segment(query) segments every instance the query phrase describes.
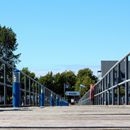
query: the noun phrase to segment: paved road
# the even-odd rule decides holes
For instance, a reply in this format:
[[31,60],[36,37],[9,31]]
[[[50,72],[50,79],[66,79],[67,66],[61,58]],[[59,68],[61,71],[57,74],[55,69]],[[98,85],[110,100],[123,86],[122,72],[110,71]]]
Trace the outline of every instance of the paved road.
[[109,130],[111,128],[112,130],[119,129],[128,129],[130,130],[130,106],[70,106],[68,107],[49,107],[41,108],[35,107],[14,109],[10,108],[0,108],[0,128],[3,129],[10,129],[14,130],[19,128],[19,130],[27,129],[34,129],[32,130],[39,129],[45,129],[50,130],[54,129],[63,130],[77,130],[102,129],[107,129]]

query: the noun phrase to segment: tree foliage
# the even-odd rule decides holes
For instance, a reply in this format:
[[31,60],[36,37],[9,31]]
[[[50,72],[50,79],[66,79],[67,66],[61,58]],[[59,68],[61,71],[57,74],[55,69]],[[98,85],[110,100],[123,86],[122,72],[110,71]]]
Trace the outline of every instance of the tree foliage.
[[[16,37],[16,35],[11,28],[9,28],[5,26],[3,28],[0,24],[0,58],[2,59],[8,63],[15,66],[15,64],[19,62],[20,60],[19,61],[20,54],[15,54],[15,52],[17,49],[18,45]],[[4,77],[6,82],[9,86],[9,83],[11,86],[12,82],[12,68],[8,67],[7,65],[2,63],[1,61],[0,64],[0,82],[4,82]],[[9,87],[7,93],[8,97],[10,95],[11,97],[12,93],[11,89],[9,89]],[[0,94],[1,93],[3,93],[4,89],[2,86]],[[3,74],[5,73],[5,78]],[[7,71],[4,71],[5,70]]]
[[29,67],[25,67],[22,69],[22,73],[23,72],[29,76],[34,79],[36,78],[35,73],[30,71],[28,68]]
[[[0,24],[0,58],[2,59],[8,63],[12,65],[14,65],[20,61],[19,58],[20,54],[15,54],[15,52],[17,49],[18,45],[16,37],[16,35],[11,28],[9,28],[5,26],[3,28]],[[12,68],[8,67],[7,65],[2,63],[1,61],[0,64],[0,74],[1,74],[0,78],[0,82],[4,82],[4,77],[3,72],[4,74],[4,68],[6,71],[6,77],[5,75],[6,83],[8,84],[12,84]]]
[[[97,81],[97,77],[93,75],[93,72],[88,68],[83,69],[79,70],[77,76],[77,80],[75,90],[77,90],[81,92],[81,96],[82,95],[87,91],[90,89],[90,84],[95,84]],[[81,84],[85,86],[84,88],[80,88],[80,86]]]
[[[35,73],[30,71],[28,68],[29,67],[24,67],[22,70],[22,72],[34,79],[37,80],[38,80],[38,79],[35,74]],[[28,90],[29,88],[29,82],[27,77],[26,80],[24,75],[21,75],[21,87],[24,89],[25,86],[24,85],[26,81],[26,86]],[[33,88],[37,87],[36,86],[35,84],[31,83]]]
[[[51,72],[50,71],[47,75],[39,77],[39,82],[43,84],[50,89],[58,94],[61,94],[59,95],[64,96],[64,84],[66,84],[70,87],[66,88],[66,91],[73,91],[78,90],[76,91],[81,91],[81,95],[82,95],[87,91],[89,90],[90,84],[94,84],[97,80],[97,79],[93,74],[93,72],[89,69],[88,68],[86,69],[79,70],[78,74],[76,75],[75,76],[74,72],[70,71],[63,71],[65,72],[55,74],[55,75]],[[80,89],[80,85],[82,84],[86,86],[87,87]]]
[[54,75],[52,74],[54,73],[50,72],[46,75],[45,76],[41,76],[39,79],[39,82],[43,84],[50,89],[58,94],[62,95],[63,97],[64,93],[64,84],[68,84],[70,89],[72,89],[72,86],[74,86],[76,82],[76,78],[75,74],[71,71],[66,71],[62,73],[58,73]]
[[7,61],[7,62],[11,64],[15,64],[19,62],[20,61],[19,58],[20,54],[14,54],[14,51],[16,51],[18,46],[17,39],[16,40],[16,35],[11,28],[6,27],[4,26],[5,27],[0,26],[0,58],[2,58]]
[[43,86],[47,86],[49,89],[53,89],[53,73],[52,72],[48,72],[45,76],[41,76],[39,79],[39,82],[45,85]]

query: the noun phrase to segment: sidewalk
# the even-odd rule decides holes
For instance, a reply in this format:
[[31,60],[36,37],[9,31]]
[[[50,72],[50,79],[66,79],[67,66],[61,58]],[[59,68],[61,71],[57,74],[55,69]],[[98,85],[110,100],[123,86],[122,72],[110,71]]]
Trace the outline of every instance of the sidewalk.
[[115,129],[120,127],[121,129],[125,128],[126,129],[130,129],[130,106],[71,106],[67,107],[49,107],[41,108],[35,107],[14,109],[12,108],[0,108],[0,125],[1,129],[5,127],[11,128],[14,130],[14,129],[19,127],[19,130],[22,129],[38,129],[42,128],[49,130],[49,128],[52,129],[67,130],[82,130],[99,128],[100,129],[106,128],[110,129]]

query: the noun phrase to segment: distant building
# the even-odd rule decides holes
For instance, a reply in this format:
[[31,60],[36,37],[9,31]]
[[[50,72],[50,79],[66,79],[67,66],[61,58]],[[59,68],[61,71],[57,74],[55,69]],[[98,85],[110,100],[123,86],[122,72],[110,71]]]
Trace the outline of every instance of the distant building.
[[101,69],[102,77],[109,71],[111,67],[115,65],[118,61],[101,61]]
[[[101,77],[103,77],[111,68],[112,67],[119,61],[101,61]],[[120,71],[121,71],[120,75],[120,79],[123,80],[124,80],[125,76],[125,66],[124,68],[125,64],[124,66],[125,62],[121,62],[120,65]],[[114,73],[115,77],[117,77],[117,69],[116,67]],[[128,75],[129,80],[130,78],[130,74],[129,72]],[[130,66],[130,61],[128,62],[128,66]],[[130,67],[128,69],[130,73]]]

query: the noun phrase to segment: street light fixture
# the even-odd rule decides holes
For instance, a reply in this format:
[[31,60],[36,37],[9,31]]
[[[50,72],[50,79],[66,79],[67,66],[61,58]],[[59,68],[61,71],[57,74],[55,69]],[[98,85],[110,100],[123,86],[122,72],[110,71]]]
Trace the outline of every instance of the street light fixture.
[[86,86],[82,84],[80,84],[80,88],[85,88]]

